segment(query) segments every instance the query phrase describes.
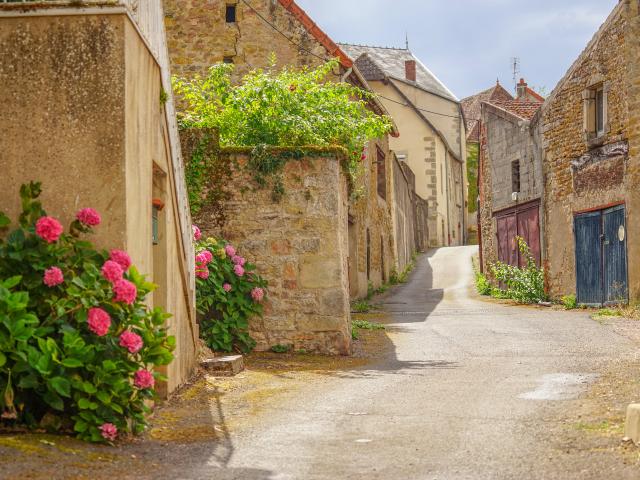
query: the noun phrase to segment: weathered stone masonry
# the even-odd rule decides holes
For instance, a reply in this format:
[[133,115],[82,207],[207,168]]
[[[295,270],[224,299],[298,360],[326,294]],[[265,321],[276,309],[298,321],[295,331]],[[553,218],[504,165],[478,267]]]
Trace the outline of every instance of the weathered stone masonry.
[[[553,92],[543,107],[541,120],[543,140],[546,207],[546,223],[547,279],[549,292],[553,297],[575,292],[575,265],[573,237],[573,217],[575,213],[589,209],[599,208],[617,202],[624,202],[626,206],[628,234],[627,247],[630,299],[640,296],[640,239],[638,235],[638,212],[640,202],[640,74],[638,1],[621,0],[607,20]],[[585,134],[585,95],[590,86],[603,84],[606,97],[606,118],[605,131],[601,138],[591,139]]]
[[[221,228],[216,224],[214,212],[206,207],[196,216],[195,221],[206,235],[223,237],[229,241],[252,263],[257,265],[258,273],[268,281],[268,298],[263,319],[252,319],[249,331],[256,341],[258,350],[265,350],[274,345],[290,345],[293,349],[330,354],[350,354],[351,338],[347,260],[348,254],[347,231],[347,181],[341,165],[344,153],[339,149],[316,149],[317,154],[300,159],[289,160],[282,171],[285,193],[281,201],[273,201],[271,189],[257,186],[250,172],[243,168],[249,158],[251,148],[223,149],[218,159],[231,165],[231,176],[225,183],[229,198],[222,206],[226,219]],[[190,150],[194,144],[183,134],[183,151],[186,158],[190,158]]]

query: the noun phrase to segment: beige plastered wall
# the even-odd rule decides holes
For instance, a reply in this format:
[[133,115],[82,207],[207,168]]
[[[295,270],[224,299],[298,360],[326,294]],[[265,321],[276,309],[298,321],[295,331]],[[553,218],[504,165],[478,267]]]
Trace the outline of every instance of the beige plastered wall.
[[[177,336],[176,360],[167,368],[169,383],[162,388],[163,393],[170,392],[186,380],[195,365],[197,332],[192,294],[188,288],[179,224],[175,216],[176,205],[168,154],[165,122],[160,97],[160,69],[126,14],[104,15],[79,15],[0,17],[0,43],[9,47],[0,49],[0,82],[13,85],[11,89],[0,89],[0,101],[4,109],[0,119],[0,166],[6,173],[5,188],[0,191],[0,209],[15,218],[19,211],[18,189],[23,182],[42,180],[44,190],[42,199],[48,213],[60,219],[66,228],[72,220],[77,210],[84,207],[93,207],[101,213],[103,221],[91,239],[98,247],[126,249],[137,268],[155,282],[172,282],[170,288],[161,288],[163,295],[150,298],[149,304],[161,306],[174,316],[167,322],[171,333]],[[167,174],[166,223],[166,270],[154,271],[151,235],[151,213],[153,166],[156,162]]]

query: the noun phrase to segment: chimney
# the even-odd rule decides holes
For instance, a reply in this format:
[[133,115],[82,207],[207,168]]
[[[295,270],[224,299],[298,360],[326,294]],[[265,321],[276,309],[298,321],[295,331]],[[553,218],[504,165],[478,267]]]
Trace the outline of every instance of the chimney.
[[405,73],[406,79],[415,82],[416,80],[416,61],[412,59],[413,60],[406,60],[405,63]]
[[528,84],[527,84],[523,78],[521,78],[519,83],[517,85],[517,99],[520,100],[525,100],[526,98],[526,93]]

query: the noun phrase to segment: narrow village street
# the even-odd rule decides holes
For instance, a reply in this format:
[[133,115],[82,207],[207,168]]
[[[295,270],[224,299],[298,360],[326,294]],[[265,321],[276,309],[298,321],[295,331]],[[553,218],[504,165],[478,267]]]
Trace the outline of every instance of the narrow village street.
[[[226,468],[262,470],[265,476],[233,476],[216,478],[327,479],[523,479],[530,478],[567,479],[638,478],[637,466],[624,470],[622,463],[593,452],[587,461],[577,451],[568,456],[556,443],[557,423],[561,423],[597,376],[614,358],[636,355],[637,345],[589,318],[588,314],[489,304],[473,297],[471,258],[478,248],[458,247],[434,250],[422,257],[410,283],[391,292],[383,300],[390,322],[388,333],[394,345],[388,356],[376,364],[311,383],[298,396],[264,416],[265,422],[233,438],[233,453]],[[204,478],[205,466],[191,478]]]
[[[305,355],[251,354],[247,371],[233,378],[206,376],[180,392],[154,415],[149,433],[141,440],[112,449],[54,436],[30,435],[3,438],[0,444],[0,478],[117,478],[249,480],[320,479],[569,479],[638,479],[637,452],[620,450],[620,425],[612,426],[612,435],[600,435],[610,417],[621,423],[625,405],[615,412],[594,412],[599,403],[587,394],[618,362],[632,379],[615,377],[614,381],[637,384],[637,373],[624,362],[637,359],[637,344],[608,323],[591,320],[588,312],[573,313],[541,307],[521,307],[480,300],[473,291],[472,259],[477,247],[455,247],[431,250],[421,257],[407,284],[395,287],[377,299],[385,310],[366,316],[387,323],[387,329],[362,341],[375,351],[367,358],[335,359]],[[624,386],[613,384],[624,399]]]

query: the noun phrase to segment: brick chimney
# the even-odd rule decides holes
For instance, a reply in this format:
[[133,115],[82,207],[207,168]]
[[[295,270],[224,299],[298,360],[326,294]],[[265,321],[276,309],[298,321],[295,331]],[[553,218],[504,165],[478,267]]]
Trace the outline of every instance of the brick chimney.
[[405,73],[406,79],[415,82],[416,80],[416,61],[412,59],[413,60],[406,60],[405,63]]
[[525,100],[527,93],[526,95],[528,85],[522,77],[517,85],[517,99],[520,100]]

